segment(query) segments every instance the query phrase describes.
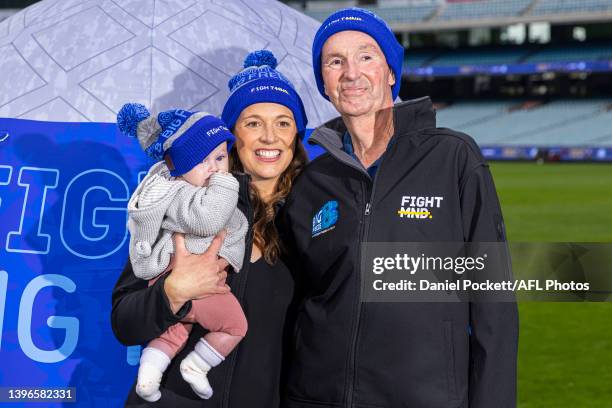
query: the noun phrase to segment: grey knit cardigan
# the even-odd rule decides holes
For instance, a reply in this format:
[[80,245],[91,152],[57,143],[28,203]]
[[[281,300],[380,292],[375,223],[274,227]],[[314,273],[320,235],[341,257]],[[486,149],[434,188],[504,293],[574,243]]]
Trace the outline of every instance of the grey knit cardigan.
[[237,208],[239,183],[231,174],[216,173],[211,176],[208,187],[196,187],[183,180],[172,178],[165,163],[160,161],[151,168],[128,202],[128,228],[130,235],[129,255],[135,275],[140,278],[147,280],[157,277],[167,268],[174,252],[173,232],[185,233],[185,244],[188,251],[195,254],[201,254],[208,248],[213,238],[221,229],[226,228],[227,233],[218,256],[225,258],[237,273],[241,269],[245,247],[245,238],[248,228],[248,222],[244,214]]

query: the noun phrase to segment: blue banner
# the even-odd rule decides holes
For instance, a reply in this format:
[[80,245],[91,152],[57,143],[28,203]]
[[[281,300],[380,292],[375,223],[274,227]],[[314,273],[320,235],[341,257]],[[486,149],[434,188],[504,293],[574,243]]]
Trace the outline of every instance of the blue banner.
[[[55,388],[74,387],[76,403],[69,406],[100,407],[121,407],[136,376],[140,347],[125,347],[116,340],[111,330],[110,319],[112,289],[128,257],[127,203],[138,182],[153,162],[144,155],[136,140],[121,135],[114,124],[41,122],[15,119],[0,119],[0,362],[0,383],[6,398],[10,389],[21,390],[34,387]],[[63,404],[46,401],[44,406],[59,406]],[[318,154],[306,144],[311,154]]]
[[126,205],[131,193],[150,165],[137,142],[118,133],[114,124],[41,122],[0,118],[0,212],[2,220],[0,226],[0,383],[5,387],[76,387],[76,406],[121,406],[135,378],[140,348],[127,348],[116,341],[110,326],[111,291],[127,259],[128,242]]

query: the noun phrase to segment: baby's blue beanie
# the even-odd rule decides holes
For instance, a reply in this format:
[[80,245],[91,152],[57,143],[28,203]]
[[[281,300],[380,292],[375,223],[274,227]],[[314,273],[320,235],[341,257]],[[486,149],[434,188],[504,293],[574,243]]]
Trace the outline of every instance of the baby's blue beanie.
[[191,112],[180,109],[169,110],[159,113],[156,117],[152,117],[146,107],[137,103],[128,103],[123,106],[117,116],[117,123],[120,131],[127,136],[136,137],[146,154],[156,160],[166,159],[171,175],[175,177],[181,176],[203,161],[207,156],[223,142],[228,142],[228,150],[235,138],[221,119],[204,112]]
[[321,25],[315,36],[313,43],[312,52],[314,74],[319,91],[326,99],[329,99],[325,93],[323,80],[321,70],[321,57],[322,49],[327,39],[338,32],[351,30],[355,31],[359,31],[369,35],[377,42],[385,56],[387,63],[393,72],[395,77],[395,83],[392,88],[392,97],[394,101],[398,95],[401,84],[401,79],[404,49],[397,40],[394,34],[385,21],[369,10],[354,7],[339,10],[329,16]]
[[307,116],[301,99],[288,79],[276,69],[277,61],[272,52],[265,50],[260,50],[249,53],[244,62],[244,69],[230,79],[228,85],[231,93],[223,109],[221,117],[230,129],[233,128],[242,111],[249,106],[258,103],[277,103],[285,106],[292,111],[299,136],[303,138],[307,122]]

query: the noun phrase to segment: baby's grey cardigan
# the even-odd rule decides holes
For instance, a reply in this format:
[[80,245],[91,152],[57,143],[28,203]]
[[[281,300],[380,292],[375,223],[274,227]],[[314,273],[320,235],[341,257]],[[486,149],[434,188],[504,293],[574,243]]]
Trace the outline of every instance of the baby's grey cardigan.
[[167,268],[174,252],[173,232],[181,232],[185,234],[185,244],[188,251],[195,254],[201,254],[208,248],[213,238],[221,229],[226,228],[227,233],[218,256],[225,258],[237,273],[241,269],[245,247],[245,238],[248,228],[248,222],[243,213],[237,208],[239,183],[231,174],[216,173],[211,176],[208,187],[197,187],[183,180],[172,178],[165,163],[160,161],[151,168],[130,199],[128,205],[128,228],[131,234],[130,239],[129,253],[134,272],[137,277],[147,280],[157,277]]

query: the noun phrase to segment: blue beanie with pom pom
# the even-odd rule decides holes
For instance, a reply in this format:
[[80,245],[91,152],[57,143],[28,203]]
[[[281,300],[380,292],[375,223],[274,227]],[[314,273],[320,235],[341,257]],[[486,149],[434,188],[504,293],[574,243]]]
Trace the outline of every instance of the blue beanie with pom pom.
[[249,106],[258,103],[277,103],[285,106],[292,111],[299,136],[303,138],[307,122],[307,118],[302,101],[292,84],[283,74],[276,70],[277,61],[272,52],[265,50],[260,50],[249,53],[244,62],[244,69],[231,78],[228,84],[231,93],[225,105],[221,116],[229,128],[233,128],[242,111]]
[[324,98],[330,100],[326,94],[321,70],[322,66],[321,57],[324,44],[332,35],[342,31],[360,31],[372,37],[380,47],[390,68],[395,75],[395,83],[392,87],[392,97],[394,101],[399,94],[400,89],[404,49],[397,40],[393,32],[384,20],[370,10],[354,7],[339,10],[333,13],[323,22],[315,35],[312,48],[312,61],[315,78],[319,91]]
[[176,177],[185,174],[202,161],[218,146],[224,142],[228,142],[228,150],[235,138],[221,119],[204,112],[191,112],[180,109],[176,109],[160,112],[156,117],[151,115],[144,105],[136,103],[128,103],[123,106],[117,116],[117,124],[120,131],[127,136],[137,138],[142,148],[148,156],[156,160],[165,159],[172,176]]

